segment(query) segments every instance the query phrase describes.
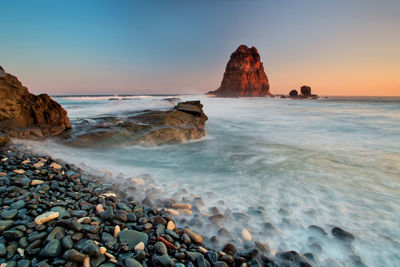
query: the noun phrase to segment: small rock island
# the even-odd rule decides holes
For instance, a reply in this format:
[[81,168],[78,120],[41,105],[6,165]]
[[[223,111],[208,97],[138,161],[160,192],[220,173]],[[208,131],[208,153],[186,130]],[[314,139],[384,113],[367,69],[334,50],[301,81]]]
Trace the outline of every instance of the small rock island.
[[226,68],[220,87],[217,90],[208,92],[207,95],[214,95],[218,97],[262,97],[270,95],[269,84],[267,76],[264,70],[263,64],[260,60],[260,55],[255,47],[250,48],[245,45],[240,45],[237,49],[231,56]]

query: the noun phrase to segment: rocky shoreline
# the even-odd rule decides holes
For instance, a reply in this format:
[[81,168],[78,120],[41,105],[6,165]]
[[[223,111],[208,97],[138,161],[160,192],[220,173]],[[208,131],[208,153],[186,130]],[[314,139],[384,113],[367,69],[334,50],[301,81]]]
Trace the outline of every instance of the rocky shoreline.
[[174,219],[178,209],[182,212],[192,209],[188,203],[174,203],[167,209],[152,208],[136,201],[134,195],[129,195],[123,191],[118,183],[107,184],[104,177],[92,176],[73,166],[46,156],[38,156],[24,150],[18,145],[12,145],[0,151],[0,200],[1,204],[0,215],[0,266],[220,266],[283,266],[287,263],[296,264],[300,266],[311,266],[307,258],[294,251],[279,253],[273,258],[268,255],[268,250],[259,243],[253,246],[250,242],[252,238],[249,232],[241,232],[245,242],[242,248],[230,243],[225,244],[221,251],[210,249],[204,241],[202,236],[187,228],[176,227]]

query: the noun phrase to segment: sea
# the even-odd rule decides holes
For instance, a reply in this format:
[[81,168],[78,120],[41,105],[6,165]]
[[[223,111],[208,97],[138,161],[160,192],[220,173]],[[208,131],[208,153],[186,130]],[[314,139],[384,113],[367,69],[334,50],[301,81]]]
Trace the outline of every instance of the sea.
[[[289,250],[294,250],[302,254],[312,253],[315,258],[314,266],[400,266],[400,97],[324,97],[314,100],[299,100],[275,98],[218,98],[201,95],[125,95],[121,96],[53,96],[67,111],[72,122],[78,119],[87,119],[106,114],[121,114],[125,112],[158,109],[164,110],[173,108],[175,101],[200,100],[208,117],[206,125],[206,135],[203,139],[183,143],[153,147],[132,146],[100,148],[70,148],[49,140],[42,142],[26,141],[31,149],[75,164],[83,169],[107,173],[119,179],[127,179],[131,177],[151,177],[152,183],[146,186],[157,188],[164,199],[174,198],[178,201],[201,199],[202,211],[191,215],[183,215],[176,220],[179,227],[191,225],[205,237],[207,244],[221,248],[226,241],[245,246],[240,238],[242,229],[246,229],[252,234],[253,240],[261,242],[268,246],[270,255]],[[351,245],[345,244],[333,236],[330,230],[334,227],[339,227],[353,234],[356,238]],[[218,228],[207,219],[213,208],[217,208],[227,219]],[[309,228],[310,224],[320,226],[328,235],[319,234]],[[221,226],[230,233],[228,237],[217,235]],[[218,241],[211,242],[212,236],[218,236]]]

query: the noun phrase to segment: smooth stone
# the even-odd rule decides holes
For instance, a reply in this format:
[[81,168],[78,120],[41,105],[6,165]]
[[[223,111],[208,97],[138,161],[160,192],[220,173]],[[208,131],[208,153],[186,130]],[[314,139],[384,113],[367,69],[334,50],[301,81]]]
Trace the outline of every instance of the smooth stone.
[[254,248],[248,248],[243,251],[239,252],[239,254],[240,256],[245,258],[248,259],[252,259],[257,256],[258,252],[259,253],[258,249]]
[[56,224],[57,225],[64,227],[68,229],[71,229],[76,232],[80,232],[82,229],[82,224],[78,223],[75,219],[61,219],[63,220],[58,220]]
[[166,235],[167,234],[174,238],[174,239],[179,240],[180,238],[179,234],[178,234],[175,232],[171,230],[167,229],[165,231]]
[[132,249],[138,244],[141,242],[147,244],[148,240],[148,235],[145,233],[134,230],[125,230],[120,232],[118,237],[121,243],[122,242],[127,243],[130,249]]
[[57,239],[53,239],[48,243],[42,251],[42,255],[46,257],[53,258],[57,257],[61,254],[62,248],[61,242]]
[[163,242],[157,242],[154,246],[154,250],[157,254],[161,256],[162,255],[168,254],[167,248]]
[[46,239],[47,241],[51,241],[51,240],[56,238],[57,234],[62,233],[64,233],[64,228],[60,226],[56,226],[50,233],[47,237]]
[[2,219],[6,220],[10,220],[14,219],[17,215],[18,214],[18,210],[16,209],[10,209],[8,210],[4,210],[1,214]]
[[181,240],[186,246],[190,246],[191,244],[192,243],[190,238],[189,235],[188,236],[186,233],[182,234],[181,239]]
[[216,261],[213,266],[216,267],[228,267],[228,264],[226,262],[222,261]]
[[13,229],[5,231],[1,234],[8,240],[19,240],[22,236],[23,238],[23,233],[21,231]]
[[73,243],[72,239],[70,235],[65,236],[62,240],[62,244],[64,248],[68,249],[72,249],[73,247]]
[[82,252],[90,256],[97,256],[101,254],[100,252],[100,248],[92,241],[94,240],[87,240],[82,246]]
[[171,203],[171,208],[175,209],[190,210],[192,209],[192,206],[190,204],[182,203],[173,203],[172,205]]
[[344,241],[352,242],[355,238],[355,236],[351,233],[344,230],[338,227],[334,227],[331,231],[333,236],[334,236],[338,239]]
[[329,235],[328,234],[323,228],[316,225],[311,225],[307,227],[309,228],[308,229],[323,236]]
[[50,211],[54,212],[58,212],[59,213],[59,217],[57,217],[61,219],[65,218],[69,218],[70,217],[70,213],[64,208],[60,206],[55,206],[57,207],[53,207]]
[[26,204],[25,201],[21,200],[18,201],[13,203],[10,207],[12,209],[16,209],[18,210],[24,208]]
[[63,255],[63,259],[64,258],[71,261],[78,262],[83,262],[83,261],[85,258],[87,256],[74,249],[69,249],[71,250],[67,250]]
[[125,266],[128,267],[142,267],[142,264],[135,259],[133,258],[127,258],[125,261]]
[[235,245],[231,243],[227,243],[222,249],[222,251],[233,256],[236,253],[237,249]]
[[246,241],[250,241],[252,240],[252,236],[248,230],[246,229],[242,229],[241,234],[242,239]]
[[194,243],[196,243],[200,244],[204,241],[203,240],[202,236],[194,232],[188,228],[185,228],[184,231],[188,236],[189,234],[189,236]]
[[207,251],[205,255],[206,257],[212,264],[217,262],[218,260],[218,253],[214,251]]
[[171,267],[175,266],[174,265],[174,263],[171,258],[167,255],[157,256],[158,255],[153,255],[152,260],[154,266]]
[[1,243],[0,244],[0,257],[4,257],[7,253],[6,247],[5,244]]
[[198,254],[195,261],[195,265],[199,267],[207,267],[206,261],[203,255],[202,254]]
[[175,229],[175,225],[173,221],[171,220],[169,221],[168,221],[167,225],[167,229],[170,230],[174,230]]
[[36,217],[35,220],[34,220],[37,225],[40,225],[46,222],[54,219],[58,217],[59,215],[59,213],[58,212],[54,212],[50,211],[42,214]]
[[134,250],[144,250],[145,248],[145,244],[142,242],[138,243],[135,247]]
[[17,262],[17,267],[29,267],[31,264],[30,260],[26,259],[22,259]]
[[12,220],[0,220],[0,233],[4,231],[9,229],[10,228],[14,225],[14,221]]

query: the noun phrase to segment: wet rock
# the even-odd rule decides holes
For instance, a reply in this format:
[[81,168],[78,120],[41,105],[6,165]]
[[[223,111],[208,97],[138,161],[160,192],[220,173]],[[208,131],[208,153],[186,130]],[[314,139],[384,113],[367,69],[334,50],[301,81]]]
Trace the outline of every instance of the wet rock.
[[57,212],[50,212],[52,211],[41,214],[34,219],[36,220],[34,220],[37,225],[40,225],[44,223],[52,220],[58,217],[59,215],[59,213]]
[[303,267],[310,267],[312,266],[305,257],[299,254],[295,251],[286,251],[288,252],[283,252],[276,254],[276,259],[283,264],[297,264]]
[[45,246],[41,253],[44,257],[53,258],[60,256],[62,250],[62,246],[60,240],[54,239],[53,239]]
[[71,250],[68,250],[64,253],[63,258],[64,258],[71,261],[78,262],[83,262],[83,261],[86,257],[87,256],[74,249],[69,249]]
[[351,233],[344,230],[338,227],[334,227],[331,231],[333,236],[335,236],[337,239],[348,242],[352,242],[355,238],[355,236]]
[[194,232],[188,228],[185,228],[184,230],[186,234],[190,237],[193,242],[200,244],[204,241],[203,240],[202,236]]
[[135,259],[133,258],[127,258],[125,261],[125,266],[128,267],[142,267],[142,264]]
[[87,240],[82,246],[82,252],[90,256],[96,256],[100,255],[100,248],[91,240]]
[[10,228],[14,225],[14,221],[10,220],[0,220],[0,233],[4,231],[9,229]]
[[148,239],[148,235],[146,233],[135,231],[137,230],[123,230],[125,231],[121,231],[118,237],[120,241],[120,242],[127,243],[130,249],[133,249],[138,243],[142,242],[146,244],[147,244]]
[[6,220],[10,220],[14,219],[17,215],[18,214],[18,210],[16,209],[8,209],[10,210],[6,210],[2,211],[0,215],[2,219]]
[[250,241],[252,240],[252,236],[248,230],[246,229],[242,229],[241,234],[242,239],[246,241]]
[[328,234],[323,228],[316,225],[311,225],[307,228],[313,232],[323,236],[329,235]]
[[240,252],[239,253],[240,256],[245,258],[248,259],[252,259],[257,256],[259,252],[257,248],[249,248]]
[[168,254],[167,249],[167,248],[163,242],[158,242],[154,245],[154,249],[157,254],[160,255]]
[[237,249],[235,245],[231,243],[227,243],[222,249],[222,251],[233,256],[236,253]]

